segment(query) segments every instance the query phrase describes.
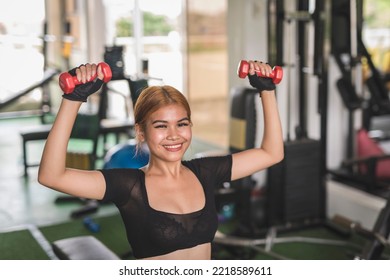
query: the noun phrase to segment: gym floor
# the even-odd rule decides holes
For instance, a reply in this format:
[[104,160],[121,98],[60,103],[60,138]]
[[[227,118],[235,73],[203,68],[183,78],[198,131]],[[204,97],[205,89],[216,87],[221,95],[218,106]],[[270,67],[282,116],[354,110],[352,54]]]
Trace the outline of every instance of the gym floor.
[[[18,227],[29,224],[33,224],[40,225],[63,221],[69,218],[69,213],[61,208],[57,207],[54,202],[59,193],[50,189],[41,186],[37,181],[37,177],[38,167],[32,167],[28,169],[28,177],[23,177],[22,144],[21,137],[19,131],[24,128],[35,126],[40,124],[39,118],[19,118],[17,119],[1,120],[0,123],[1,128],[0,133],[0,230],[4,230],[11,227]],[[44,144],[43,140],[29,143],[28,150],[29,161],[38,161]]]

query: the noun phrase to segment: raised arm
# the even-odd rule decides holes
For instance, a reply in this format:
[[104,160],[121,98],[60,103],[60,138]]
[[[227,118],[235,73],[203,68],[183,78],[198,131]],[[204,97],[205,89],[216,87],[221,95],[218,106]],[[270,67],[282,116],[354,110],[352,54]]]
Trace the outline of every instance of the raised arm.
[[270,78],[263,78],[257,76],[254,72],[259,71],[267,77],[269,76],[272,70],[268,64],[254,61],[249,61],[249,75],[248,75],[251,85],[258,89],[263,109],[264,127],[263,139],[260,147],[246,150],[238,153],[233,154],[232,180],[234,180],[248,176],[254,173],[267,168],[281,161],[284,156],[284,146],[282,130],[277,103],[275,93],[275,86]]
[[[66,168],[65,164],[66,160],[67,146],[76,117],[82,102],[86,101],[88,96],[96,91],[101,87],[104,76],[102,69],[95,64],[87,64],[81,66],[74,71],[81,84],[75,88],[74,92],[69,94],[65,94],[60,106],[59,110],[46,142],[41,161],[38,174],[38,181],[43,185],[61,192],[80,197],[95,199],[101,199],[105,192],[105,181],[100,171],[89,171]],[[96,73],[97,73],[97,81],[88,82]]]

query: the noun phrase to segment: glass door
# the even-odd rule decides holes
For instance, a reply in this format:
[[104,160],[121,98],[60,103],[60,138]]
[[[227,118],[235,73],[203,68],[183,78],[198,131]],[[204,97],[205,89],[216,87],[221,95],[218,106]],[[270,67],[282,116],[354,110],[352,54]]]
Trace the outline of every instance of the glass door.
[[193,112],[193,125],[194,136],[201,139],[215,144],[224,148],[228,146],[228,113],[229,93],[227,77],[228,77],[227,32],[227,26],[226,22],[227,12],[227,0],[187,0],[187,70],[188,96]]

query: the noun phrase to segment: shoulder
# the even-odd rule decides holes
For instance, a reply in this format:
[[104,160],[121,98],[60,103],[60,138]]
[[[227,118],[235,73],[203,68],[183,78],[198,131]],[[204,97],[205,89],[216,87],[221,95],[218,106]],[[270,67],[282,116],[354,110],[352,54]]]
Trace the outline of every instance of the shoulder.
[[115,198],[123,197],[130,192],[136,185],[140,183],[143,171],[138,169],[122,168],[116,169],[104,169],[98,170],[102,173],[106,183],[106,190],[104,200],[115,200]]
[[136,178],[138,177],[140,172],[142,172],[142,171],[138,169],[126,168],[114,168],[112,169],[103,169],[99,170],[103,175],[106,180],[120,180],[121,178],[125,178],[127,179],[132,178]]
[[232,157],[229,153],[229,155],[220,156],[204,157],[192,159],[193,160],[183,161],[183,165],[184,165],[190,169],[196,174],[202,176],[222,177],[224,180],[228,179],[230,180],[231,171],[232,163]]
[[201,168],[206,168],[220,165],[221,164],[226,164],[231,165],[232,159],[232,155],[228,154],[228,155],[219,156],[203,157],[191,159],[192,160],[183,161],[183,164],[188,167]]

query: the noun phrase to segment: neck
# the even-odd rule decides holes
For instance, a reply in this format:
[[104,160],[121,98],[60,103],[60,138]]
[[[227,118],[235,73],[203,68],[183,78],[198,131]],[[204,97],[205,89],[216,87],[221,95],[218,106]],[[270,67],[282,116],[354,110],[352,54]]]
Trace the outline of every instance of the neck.
[[168,176],[176,177],[179,176],[182,169],[182,165],[181,161],[169,162],[163,161],[156,159],[150,158],[149,164],[142,170],[149,176],[151,175]]

